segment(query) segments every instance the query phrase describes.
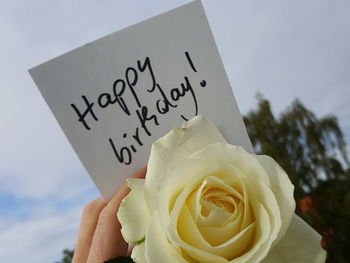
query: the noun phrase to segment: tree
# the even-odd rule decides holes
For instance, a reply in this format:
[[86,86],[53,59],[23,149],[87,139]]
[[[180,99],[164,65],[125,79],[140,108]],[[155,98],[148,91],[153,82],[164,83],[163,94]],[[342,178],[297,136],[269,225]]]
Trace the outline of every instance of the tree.
[[343,166],[342,162],[348,167],[349,163],[346,151],[346,146],[342,132],[339,127],[336,117],[329,116],[319,119],[298,100],[294,100],[291,107],[287,108],[276,120],[271,110],[270,103],[260,96],[257,110],[249,112],[244,118],[248,133],[252,141],[254,147],[257,153],[263,153],[271,156],[285,169],[296,188],[295,199],[300,199],[308,193],[316,189],[320,182],[325,180],[345,178],[346,170]]
[[63,257],[61,261],[55,262],[56,263],[71,263],[73,258],[74,252],[74,250],[64,249],[62,253],[63,253]]
[[344,138],[335,116],[328,116],[319,119],[299,101],[295,100],[277,119],[272,112],[269,101],[258,95],[258,105],[257,109],[249,112],[244,118],[248,133],[255,149],[256,153],[269,155],[275,159],[288,174],[295,187],[295,198],[297,202],[297,213],[323,235],[322,245],[328,252],[327,262],[336,262],[340,263],[347,262],[350,257],[349,250],[345,248],[350,244],[350,178],[349,163]]

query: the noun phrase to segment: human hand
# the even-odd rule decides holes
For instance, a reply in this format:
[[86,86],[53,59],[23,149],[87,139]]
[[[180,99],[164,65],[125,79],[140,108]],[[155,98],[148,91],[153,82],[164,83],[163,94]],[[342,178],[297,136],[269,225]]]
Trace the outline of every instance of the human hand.
[[[130,190],[125,182],[112,199],[108,203],[101,197],[93,201],[86,205],[83,212],[76,246],[72,263],[102,263],[110,259],[122,256],[129,256],[131,253],[131,249],[123,238],[120,231],[121,227],[116,215],[122,200],[128,194]],[[144,178],[146,174],[146,167],[137,172],[131,177],[135,178]]]

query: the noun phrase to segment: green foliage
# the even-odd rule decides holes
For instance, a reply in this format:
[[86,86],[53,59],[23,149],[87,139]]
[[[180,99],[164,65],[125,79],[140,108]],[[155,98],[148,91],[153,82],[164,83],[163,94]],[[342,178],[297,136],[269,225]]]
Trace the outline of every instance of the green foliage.
[[61,261],[55,262],[56,263],[71,263],[73,258],[74,252],[74,250],[64,249],[62,253],[63,253],[63,257]]
[[302,217],[319,232],[323,235],[322,245],[328,252],[327,262],[338,263],[348,262],[350,255],[349,247],[350,241],[350,178],[349,163],[342,131],[339,127],[336,117],[330,115],[319,119],[299,101],[294,101],[277,119],[272,112],[270,103],[259,95],[257,109],[248,113],[244,118],[248,133],[255,149],[256,153],[269,155],[275,159],[287,173],[295,186],[295,198],[297,202],[297,213]]
[[328,262],[336,262],[342,263],[349,262],[350,254],[349,246],[350,242],[350,174],[347,174],[347,179],[333,179],[321,182],[319,186],[310,196],[312,199],[312,203],[306,213],[302,214],[305,220],[306,220],[318,230],[324,237],[322,243],[328,252]]
[[260,97],[259,100],[258,109],[247,114],[244,118],[248,133],[251,139],[256,152],[266,154],[272,157],[285,169],[294,185],[297,186],[295,194],[296,199],[300,199],[310,192],[316,189],[321,181],[332,179],[345,179],[345,171],[341,163],[349,164],[345,149],[346,145],[341,131],[338,125],[337,119],[333,116],[329,116],[319,119],[298,100],[294,101],[291,106],[282,113],[279,118],[275,118],[271,110],[270,103],[266,100]]

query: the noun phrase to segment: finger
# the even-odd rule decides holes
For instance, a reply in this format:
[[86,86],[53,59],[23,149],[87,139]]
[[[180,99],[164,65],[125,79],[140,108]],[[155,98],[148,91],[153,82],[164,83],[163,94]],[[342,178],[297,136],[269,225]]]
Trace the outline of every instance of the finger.
[[127,256],[131,256],[132,251],[135,246],[135,244],[129,244],[127,252]]
[[144,167],[131,176],[133,178],[145,178],[147,170],[147,166]]
[[[107,203],[105,211],[106,210],[108,210],[108,213],[115,213],[112,216],[116,218],[116,214],[117,213],[121,202],[126,196],[130,191],[129,187],[127,186],[127,182],[124,182],[122,186],[114,197]],[[145,176],[147,171],[147,167],[144,167],[132,175],[131,178],[145,178]]]
[[94,233],[98,220],[100,214],[102,210],[107,204],[101,197],[86,205],[83,211],[80,226],[77,242],[75,249],[73,258],[71,263],[86,263],[89,253]]
[[[112,199],[103,209],[100,214],[94,235],[87,263],[103,262],[112,258],[120,256],[126,256],[127,254],[128,244],[124,240],[120,232],[121,226],[118,220],[116,215],[119,208],[120,204],[123,199],[128,193],[130,191],[125,182],[123,185]],[[146,173],[146,168],[143,168],[132,176],[134,178],[144,178]]]

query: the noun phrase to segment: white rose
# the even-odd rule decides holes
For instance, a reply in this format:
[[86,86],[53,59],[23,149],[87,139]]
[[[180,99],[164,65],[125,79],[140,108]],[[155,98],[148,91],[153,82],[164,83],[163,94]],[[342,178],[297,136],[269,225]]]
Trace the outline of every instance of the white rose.
[[175,128],[162,138],[153,143],[148,165],[146,179],[129,179],[128,184],[132,190],[123,201],[118,213],[118,218],[122,225],[122,234],[128,242],[137,244],[133,250],[132,257],[136,263],[206,262],[219,263],[258,263],[325,262],[326,253],[320,248],[320,236],[301,219],[294,214],[295,204],[293,193],[294,188],[287,175],[275,161],[269,157],[250,154],[240,147],[229,145],[214,126],[203,117],[196,117],[179,128]]

